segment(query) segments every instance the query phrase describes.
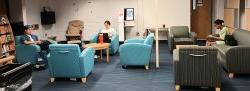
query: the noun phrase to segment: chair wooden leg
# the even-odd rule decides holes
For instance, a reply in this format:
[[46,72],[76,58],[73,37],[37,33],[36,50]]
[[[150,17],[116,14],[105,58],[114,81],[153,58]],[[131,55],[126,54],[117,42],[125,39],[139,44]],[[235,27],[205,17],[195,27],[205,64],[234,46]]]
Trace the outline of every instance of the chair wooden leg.
[[149,68],[149,66],[147,65],[145,65],[145,69],[148,70]]
[[229,73],[229,78],[232,79],[234,78],[234,73]]
[[178,91],[180,90],[180,85],[175,85],[175,90]]
[[215,90],[216,91],[220,91],[220,87],[216,87]]
[[87,78],[81,78],[82,83],[86,83]]
[[50,82],[53,83],[55,80],[55,78],[50,78]]

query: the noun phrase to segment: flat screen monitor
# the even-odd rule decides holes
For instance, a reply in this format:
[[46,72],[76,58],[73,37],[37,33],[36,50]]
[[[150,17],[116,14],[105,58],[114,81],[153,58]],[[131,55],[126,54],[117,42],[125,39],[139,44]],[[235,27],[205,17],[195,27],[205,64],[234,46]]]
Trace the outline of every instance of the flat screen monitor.
[[127,21],[133,21],[134,19],[134,8],[125,8],[124,12],[125,10],[124,15],[124,19]]
[[55,12],[49,11],[51,12],[44,11],[42,12],[41,13],[41,24],[46,24],[44,25],[49,24],[55,24],[56,23],[55,16]]

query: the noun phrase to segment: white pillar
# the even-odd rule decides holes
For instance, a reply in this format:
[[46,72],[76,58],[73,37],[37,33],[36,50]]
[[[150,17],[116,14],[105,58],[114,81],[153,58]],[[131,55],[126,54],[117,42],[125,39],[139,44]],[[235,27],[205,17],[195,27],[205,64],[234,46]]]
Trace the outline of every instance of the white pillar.
[[159,68],[159,45],[158,32],[158,12],[159,14],[158,9],[158,0],[155,0],[155,12],[156,16],[155,14],[156,20],[155,26],[156,30],[155,33],[156,47],[156,68]]
[[22,13],[23,21],[24,25],[27,25],[28,24],[27,17],[26,3],[26,0],[22,0]]

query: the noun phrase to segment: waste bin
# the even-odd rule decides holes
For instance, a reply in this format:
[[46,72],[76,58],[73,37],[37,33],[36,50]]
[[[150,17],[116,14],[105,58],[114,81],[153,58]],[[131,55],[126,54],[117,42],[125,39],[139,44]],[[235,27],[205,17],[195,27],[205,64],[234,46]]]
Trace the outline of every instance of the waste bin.
[[0,91],[31,91],[32,89],[31,85],[32,83],[32,65],[29,63],[25,63],[27,64],[8,64],[1,67],[0,68]]

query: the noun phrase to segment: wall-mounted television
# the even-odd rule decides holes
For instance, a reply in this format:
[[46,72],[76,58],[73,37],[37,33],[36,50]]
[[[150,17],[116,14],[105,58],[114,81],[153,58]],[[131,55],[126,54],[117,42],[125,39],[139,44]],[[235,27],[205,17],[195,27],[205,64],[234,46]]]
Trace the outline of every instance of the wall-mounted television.
[[124,20],[127,21],[134,21],[134,8],[125,8],[124,11]]
[[41,24],[45,25],[50,24],[55,24],[56,23],[55,16],[55,12],[51,11],[43,11],[39,14],[41,14]]

